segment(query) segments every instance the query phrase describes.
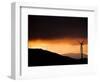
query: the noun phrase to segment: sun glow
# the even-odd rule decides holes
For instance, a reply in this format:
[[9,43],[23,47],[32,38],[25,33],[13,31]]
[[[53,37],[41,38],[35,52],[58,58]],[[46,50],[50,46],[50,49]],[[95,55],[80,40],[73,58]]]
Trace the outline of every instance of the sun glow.
[[[80,53],[80,44],[79,43],[75,44],[77,43],[73,44],[70,44],[74,42],[73,40],[29,40],[28,45],[29,48],[40,48],[46,50],[47,50],[61,54],[70,53]],[[83,51],[86,55],[87,53],[87,44],[84,44],[83,49]]]

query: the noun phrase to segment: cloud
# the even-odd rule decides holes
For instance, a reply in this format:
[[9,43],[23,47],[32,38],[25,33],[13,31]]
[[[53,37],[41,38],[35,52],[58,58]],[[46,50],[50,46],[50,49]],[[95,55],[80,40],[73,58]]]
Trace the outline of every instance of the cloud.
[[46,40],[50,39],[48,40],[52,39],[56,39],[71,38],[87,38],[87,18],[83,17],[65,17],[49,16],[43,16],[29,15],[28,18],[28,35],[29,39],[46,39]]

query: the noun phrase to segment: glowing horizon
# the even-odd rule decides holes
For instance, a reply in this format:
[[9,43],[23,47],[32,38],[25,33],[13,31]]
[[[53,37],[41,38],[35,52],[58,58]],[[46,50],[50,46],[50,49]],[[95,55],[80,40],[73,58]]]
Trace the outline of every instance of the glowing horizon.
[[[47,50],[58,53],[64,55],[62,54],[75,53],[80,53],[80,45],[77,39],[76,41],[72,39],[66,39],[52,40],[46,40],[38,39],[36,40],[29,40],[28,43],[28,48],[32,48],[32,49],[36,48],[40,48],[46,50]],[[83,46],[83,53],[86,54],[87,54],[87,43],[85,42]]]

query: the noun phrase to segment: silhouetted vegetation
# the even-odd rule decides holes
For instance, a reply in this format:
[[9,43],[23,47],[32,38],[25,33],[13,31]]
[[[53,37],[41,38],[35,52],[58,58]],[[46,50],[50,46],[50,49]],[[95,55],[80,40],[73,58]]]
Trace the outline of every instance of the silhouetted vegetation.
[[79,59],[75,59],[67,56],[63,56],[59,54],[45,50],[39,49],[28,49],[28,66],[41,66],[56,65],[67,65],[82,64],[87,64],[88,63],[88,59],[87,58]]

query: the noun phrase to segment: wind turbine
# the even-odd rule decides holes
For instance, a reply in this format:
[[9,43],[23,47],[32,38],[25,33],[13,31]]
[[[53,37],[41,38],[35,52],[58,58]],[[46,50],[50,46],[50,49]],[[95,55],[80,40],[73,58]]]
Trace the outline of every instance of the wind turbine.
[[82,41],[80,41],[80,50],[81,60],[83,60],[83,44],[84,40]]

